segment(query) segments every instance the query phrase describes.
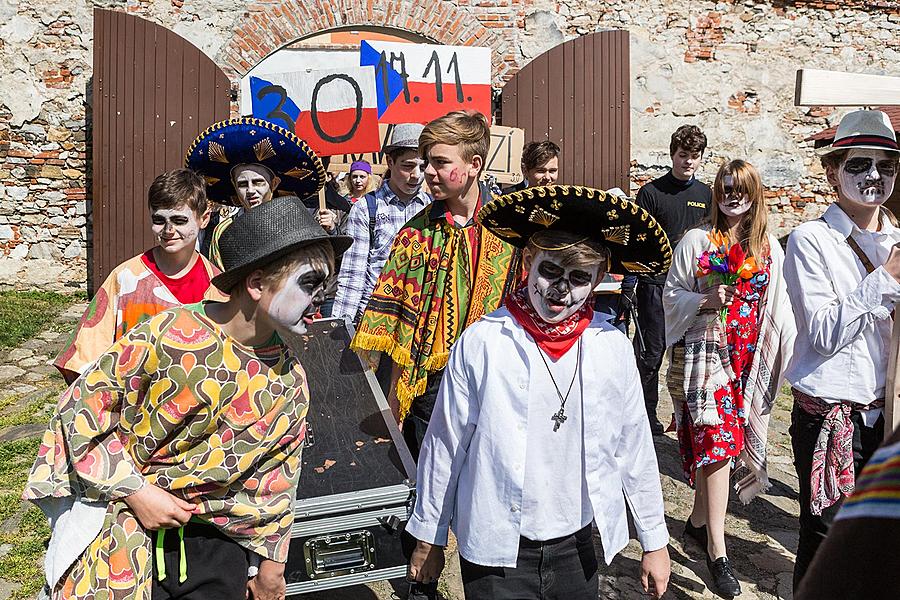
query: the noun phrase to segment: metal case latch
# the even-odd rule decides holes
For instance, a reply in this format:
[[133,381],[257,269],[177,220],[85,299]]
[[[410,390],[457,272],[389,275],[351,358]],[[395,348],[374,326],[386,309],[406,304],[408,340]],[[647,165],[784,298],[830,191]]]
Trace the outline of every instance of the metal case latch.
[[375,569],[375,552],[373,535],[368,529],[339,534],[330,534],[308,539],[304,544],[304,553],[307,575],[312,579],[350,574]]

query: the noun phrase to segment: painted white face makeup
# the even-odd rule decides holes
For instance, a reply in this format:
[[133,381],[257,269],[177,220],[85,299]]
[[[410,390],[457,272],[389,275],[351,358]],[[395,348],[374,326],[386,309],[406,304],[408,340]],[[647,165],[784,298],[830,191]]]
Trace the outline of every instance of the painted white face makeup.
[[293,272],[286,276],[280,289],[272,295],[270,302],[260,305],[273,322],[276,330],[284,330],[301,335],[307,331],[307,325],[306,320],[316,313],[325,298],[325,290],[329,273],[328,269],[306,263],[297,267]]
[[259,165],[246,164],[237,166],[233,172],[234,184],[238,197],[242,204],[250,208],[255,207],[271,199],[273,191],[272,184],[272,175],[267,169]]
[[173,209],[159,209],[151,213],[151,228],[162,250],[169,254],[176,254],[187,248],[194,250],[200,229],[199,220],[189,206],[183,205]]
[[841,192],[850,200],[860,204],[874,206],[880,205],[887,201],[893,191],[898,165],[897,155],[882,150],[868,149],[851,149],[840,166],[838,174]]
[[390,181],[393,186],[403,194],[411,196],[417,194],[424,180],[425,161],[418,157],[417,153],[413,152],[407,152],[397,157],[396,161],[389,159],[388,164],[390,171]]
[[723,178],[725,202],[718,202],[719,210],[727,216],[732,217],[740,216],[746,213],[750,208],[752,204],[747,193],[737,192],[734,188],[734,181],[732,175],[727,175]]
[[589,297],[599,272],[599,265],[588,268],[562,265],[552,252],[540,251],[532,260],[528,276],[528,292],[530,303],[542,320],[548,323],[559,323],[579,311]]

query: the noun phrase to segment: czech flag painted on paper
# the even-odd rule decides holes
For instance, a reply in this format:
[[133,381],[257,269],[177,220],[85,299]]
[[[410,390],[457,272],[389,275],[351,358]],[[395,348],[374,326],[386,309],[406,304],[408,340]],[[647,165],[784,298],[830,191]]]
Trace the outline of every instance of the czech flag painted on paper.
[[[370,66],[329,70],[316,70],[266,74],[259,78],[251,77],[251,90],[266,84],[282,88],[286,96],[283,103],[279,93],[275,93],[275,110],[271,105],[273,92],[266,96],[265,118],[272,120],[283,112],[287,116],[280,119],[286,122],[293,120],[293,131],[318,154],[324,156],[380,151],[377,102],[375,92],[374,71]],[[253,114],[257,116],[257,93],[253,93]]]
[[393,124],[411,122],[426,123],[453,110],[473,109],[483,113],[491,121],[491,56],[489,48],[412,44],[371,40],[360,42],[360,65],[374,67],[379,122]]

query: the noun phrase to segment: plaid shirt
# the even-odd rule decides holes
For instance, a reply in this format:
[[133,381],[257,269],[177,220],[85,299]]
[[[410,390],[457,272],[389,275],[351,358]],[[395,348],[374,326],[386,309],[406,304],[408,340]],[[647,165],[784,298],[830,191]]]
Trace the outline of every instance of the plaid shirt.
[[[341,266],[338,276],[338,289],[331,316],[345,316],[355,321],[365,307],[388,257],[396,234],[409,220],[431,203],[432,199],[422,188],[407,204],[398,199],[385,181],[378,190],[361,198],[353,204],[348,216],[344,233],[352,237],[354,241],[350,248],[343,254]],[[370,248],[369,210],[368,202],[374,197],[376,204],[374,246]]]

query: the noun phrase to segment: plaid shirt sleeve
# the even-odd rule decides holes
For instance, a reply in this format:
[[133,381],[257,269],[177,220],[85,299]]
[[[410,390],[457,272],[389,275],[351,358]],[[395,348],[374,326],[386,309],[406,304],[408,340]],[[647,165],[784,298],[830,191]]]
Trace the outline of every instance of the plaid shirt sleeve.
[[353,238],[353,242],[348,250],[343,254],[341,266],[338,276],[338,287],[334,305],[332,311],[332,316],[338,317],[345,316],[351,320],[355,319],[365,290],[367,271],[369,265],[370,241],[369,220],[367,203],[370,198],[363,197],[353,204],[346,222],[345,234]]

